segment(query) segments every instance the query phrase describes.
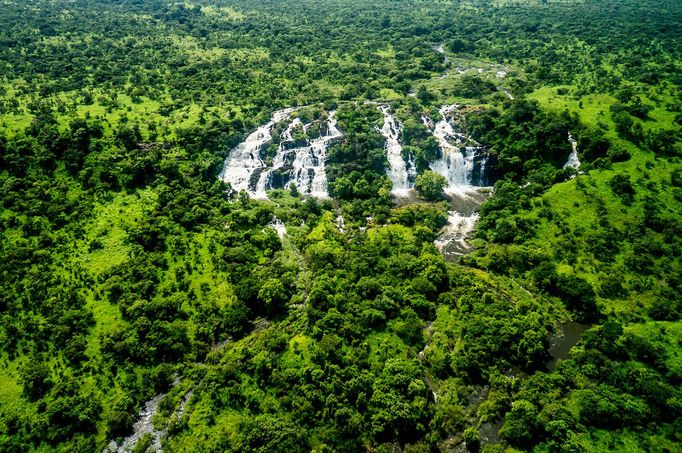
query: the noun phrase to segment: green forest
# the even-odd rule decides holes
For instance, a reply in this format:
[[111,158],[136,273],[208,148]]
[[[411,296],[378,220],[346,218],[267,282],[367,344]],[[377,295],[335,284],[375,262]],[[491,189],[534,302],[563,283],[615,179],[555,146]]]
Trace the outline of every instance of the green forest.
[[[682,452],[682,0],[197,0],[0,0],[0,452],[566,452]],[[464,239],[466,252],[448,254],[438,245],[457,217],[450,175],[438,169],[463,161],[476,178],[472,230]],[[258,165],[244,185],[264,184],[266,197],[241,189],[225,175],[245,143],[255,143]],[[301,158],[310,163],[296,177],[311,187],[282,183]],[[438,132],[446,125],[458,142],[449,156]],[[398,197],[395,169],[402,169],[410,198]],[[287,148],[310,150],[310,155],[278,161]],[[327,195],[311,196],[318,184]]]

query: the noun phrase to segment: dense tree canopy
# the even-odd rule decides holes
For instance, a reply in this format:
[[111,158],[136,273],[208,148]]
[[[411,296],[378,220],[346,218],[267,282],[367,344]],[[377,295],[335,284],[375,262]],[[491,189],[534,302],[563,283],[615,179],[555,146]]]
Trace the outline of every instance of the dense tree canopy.
[[[158,404],[153,421],[165,451],[429,451],[442,450],[501,451],[506,447],[530,451],[678,450],[682,428],[680,347],[682,306],[681,237],[681,8],[678,1],[444,1],[162,1],[38,0],[2,3],[0,17],[0,451],[99,451],[129,435],[146,401]],[[344,137],[331,144],[325,162],[330,199],[304,198],[299,187],[270,191],[268,201],[233,192],[217,177],[230,150],[281,107],[303,107],[296,112],[306,124],[333,110]],[[432,131],[442,105],[453,105],[462,144],[485,148],[494,186],[479,210],[474,252],[452,263],[435,246],[452,208],[441,176],[429,170],[441,151]],[[400,123],[404,158],[413,157],[421,199],[393,199],[379,103],[388,104]],[[320,124],[293,130],[293,141],[322,135]],[[149,433],[134,448],[142,452],[155,442]],[[565,166],[574,145],[580,165]],[[262,159],[273,159],[274,148],[263,147]]]

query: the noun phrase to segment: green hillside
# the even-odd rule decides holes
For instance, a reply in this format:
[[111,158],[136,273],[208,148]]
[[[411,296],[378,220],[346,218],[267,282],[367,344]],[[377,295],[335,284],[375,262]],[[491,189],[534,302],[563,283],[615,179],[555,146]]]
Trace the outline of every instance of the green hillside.
[[[556,1],[226,0],[168,1],[38,0],[0,5],[0,451],[91,452],[126,445],[131,451],[386,452],[470,451],[509,452],[680,451],[682,427],[682,242],[682,4],[678,1]],[[269,190],[265,200],[235,190],[219,177],[226,158],[276,111],[292,107],[291,119],[272,123],[273,138],[256,153],[270,167],[289,127],[292,144],[325,136],[332,118],[342,135],[330,141],[324,160],[328,199],[305,196],[303,186]],[[452,103],[461,144],[485,150],[493,187],[464,200],[479,211],[470,253],[453,260],[433,244],[446,228],[455,205],[430,167],[441,157],[433,126]],[[380,103],[398,120],[402,162],[414,166],[419,189],[403,200],[394,195]],[[573,145],[574,138],[580,168],[564,167]]]

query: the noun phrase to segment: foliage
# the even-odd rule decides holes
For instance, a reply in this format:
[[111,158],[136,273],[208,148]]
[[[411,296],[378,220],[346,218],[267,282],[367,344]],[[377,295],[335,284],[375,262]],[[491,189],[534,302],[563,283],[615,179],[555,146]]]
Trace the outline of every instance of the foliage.
[[416,177],[415,187],[426,199],[435,200],[441,197],[446,183],[445,177],[433,171],[427,170]]
[[[680,200],[680,9],[678,3],[645,1],[528,2],[313,1],[214,2],[6,1],[0,11],[0,250],[0,451],[102,451],[109,441],[127,436],[144,402],[163,393],[154,421],[167,451],[385,451],[399,446],[406,451],[452,450],[463,440],[471,450],[498,451],[506,446],[537,451],[674,450],[679,446],[681,359]],[[421,117],[435,118],[441,104],[464,103],[459,128],[489,152],[496,179],[493,195],[480,207],[476,251],[456,264],[446,262],[432,243],[447,220],[448,201],[397,206],[391,198],[380,113],[374,102],[389,102],[403,126],[404,152],[415,157],[418,190],[429,200],[441,199],[443,180],[427,169],[440,150]],[[326,164],[331,200],[303,199],[296,187],[270,193],[270,201],[251,200],[245,192],[230,198],[227,186],[216,178],[228,152],[278,108],[292,106],[303,120],[334,109],[344,137],[330,147]],[[551,334],[569,317],[592,326],[549,373]],[[563,167],[571,150],[569,132],[577,141],[581,174]],[[501,445],[490,444],[484,430],[500,426]],[[269,226],[276,216],[288,229],[282,238]],[[144,451],[151,442],[148,435],[134,449]]]

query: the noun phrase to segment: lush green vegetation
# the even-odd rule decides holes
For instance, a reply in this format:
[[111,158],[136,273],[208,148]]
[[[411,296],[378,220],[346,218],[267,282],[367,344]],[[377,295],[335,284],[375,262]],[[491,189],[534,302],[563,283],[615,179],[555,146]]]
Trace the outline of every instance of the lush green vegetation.
[[[678,451],[682,440],[682,287],[680,257],[682,182],[681,4],[648,0],[562,2],[333,0],[317,2],[203,0],[183,3],[159,1],[4,2],[0,10],[0,250],[0,451],[100,451],[112,440],[127,437],[144,401],[164,392],[154,421],[167,451],[422,451],[452,449],[463,442],[471,451]],[[303,199],[296,190],[271,192],[269,201],[253,201],[244,193],[231,197],[217,175],[229,150],[277,108],[307,105],[303,117],[334,109],[345,138],[330,149],[327,165],[331,200]],[[475,252],[456,263],[446,262],[432,243],[447,220],[441,180],[426,170],[438,150],[420,117],[437,118],[440,105],[461,102],[462,128],[493,152],[497,180],[493,196],[481,207]],[[379,110],[366,100],[389,102],[403,125],[403,148],[415,156],[420,193],[430,201],[397,206],[391,197]],[[550,341],[568,319],[591,325],[570,354],[549,372]],[[581,171],[562,167],[571,149],[569,131],[578,142]],[[274,217],[283,220],[288,232],[281,239],[271,224]],[[144,437],[136,451],[144,451],[153,439]]]

